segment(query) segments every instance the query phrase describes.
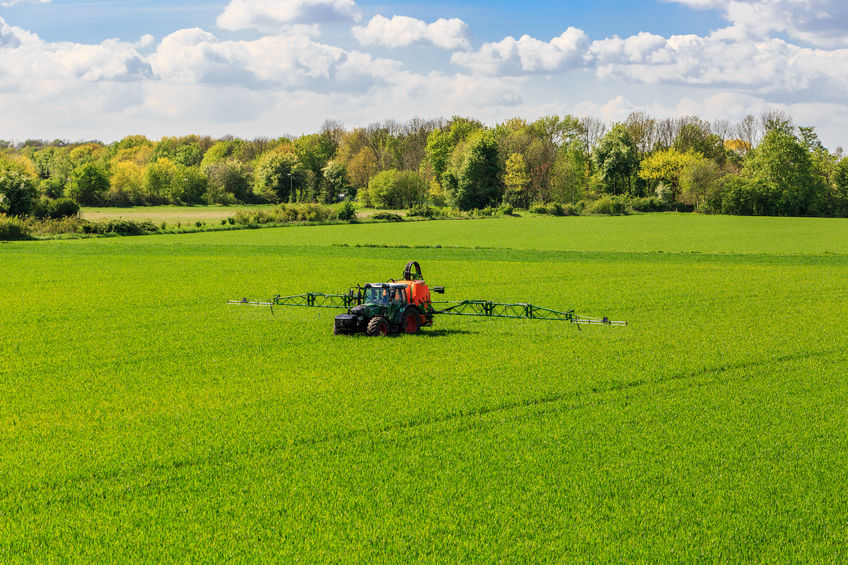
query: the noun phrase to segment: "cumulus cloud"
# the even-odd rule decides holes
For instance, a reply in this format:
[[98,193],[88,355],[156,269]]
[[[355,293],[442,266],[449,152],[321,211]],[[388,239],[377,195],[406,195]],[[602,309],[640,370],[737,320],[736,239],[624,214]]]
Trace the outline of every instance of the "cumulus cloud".
[[81,44],[66,42],[45,42],[33,33],[9,25],[0,17],[0,76],[9,83],[21,84],[41,80],[77,80],[95,82],[104,80],[125,81],[150,75],[150,67],[132,44],[111,38],[98,44]]
[[361,17],[360,11],[353,0],[231,0],[223,12],[217,19],[217,26],[227,30],[237,30],[256,29],[269,32],[278,31],[284,26],[295,24],[318,24],[333,21],[359,21]]
[[453,63],[471,70],[476,73],[494,75],[518,75],[526,73],[542,73],[559,72],[581,65],[589,43],[587,35],[581,30],[570,26],[564,33],[548,42],[538,40],[528,35],[523,36],[517,40],[510,36],[498,42],[484,43],[478,51],[454,53],[450,59]]
[[641,46],[628,49],[609,40],[596,41],[590,49],[598,76],[624,79],[649,84],[681,84],[742,89],[761,94],[814,92],[817,97],[825,99],[841,99],[848,85],[848,77],[843,71],[848,65],[848,50],[827,50],[802,47],[775,38],[758,41],[739,42],[728,40],[718,35],[706,37],[686,35],[669,37],[662,45],[658,42],[636,42]]
[[400,63],[387,59],[374,58],[366,54],[319,43],[304,35],[272,35],[249,41],[221,41],[214,35],[198,28],[181,30],[166,36],[149,59],[156,77],[162,80],[186,83],[198,83],[238,85],[252,89],[283,88],[343,89],[355,84],[362,89],[382,80],[400,68]]
[[843,0],[665,0],[671,2],[681,3],[696,9],[712,9],[721,11],[724,18],[731,23],[729,27],[719,31],[720,36],[740,40],[752,38],[765,38],[774,32],[785,33],[788,37],[819,46],[826,47],[848,46],[848,3]]
[[466,49],[470,48],[468,24],[457,18],[445,19],[441,18],[430,24],[414,18],[396,15],[389,19],[381,15],[377,15],[372,18],[366,26],[355,26],[352,30],[354,36],[362,45],[379,45],[392,48],[402,47],[417,43],[429,43],[444,49]]

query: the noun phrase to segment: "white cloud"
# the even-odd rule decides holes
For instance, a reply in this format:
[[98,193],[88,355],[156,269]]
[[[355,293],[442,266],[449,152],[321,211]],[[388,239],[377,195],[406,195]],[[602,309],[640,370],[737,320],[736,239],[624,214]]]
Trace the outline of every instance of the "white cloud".
[[848,46],[848,3],[844,0],[665,0],[684,4],[695,9],[712,9],[721,11],[723,16],[731,25],[719,32],[721,36],[738,40],[765,38],[774,32],[785,33],[788,37],[819,46],[828,47]]
[[541,41],[526,34],[517,40],[510,36],[498,42],[484,43],[479,50],[472,52],[457,52],[452,55],[451,60],[454,64],[468,68],[476,73],[494,75],[518,75],[526,73],[541,73],[560,72],[581,65],[588,46],[588,38],[582,30],[570,27],[564,33],[548,42]]
[[417,43],[426,42],[445,49],[470,49],[469,34],[469,29],[466,23],[457,18],[447,19],[441,18],[430,24],[414,18],[396,15],[389,19],[381,15],[377,15],[372,18],[366,26],[355,26],[352,30],[354,36],[362,45],[380,45],[392,48],[402,47]]
[[597,60],[607,62],[617,62],[627,64],[657,62],[668,62],[666,55],[663,50],[667,42],[662,36],[642,32],[637,35],[622,39],[617,36],[607,39],[594,41],[589,48],[589,53]]
[[133,44],[110,39],[97,44],[81,44],[66,42],[45,42],[36,35],[16,27],[10,26],[0,17],[0,77],[7,87],[16,84],[22,87],[40,81],[76,80],[94,82],[106,80],[121,81],[133,80],[150,74],[150,68]]
[[293,24],[317,24],[333,21],[359,21],[361,17],[360,11],[353,0],[231,0],[223,12],[217,19],[217,25],[223,29],[234,30],[256,29],[268,32],[278,32],[285,26]]
[[220,41],[212,34],[198,28],[181,30],[165,37],[149,59],[156,77],[161,80],[185,83],[202,83],[241,86],[255,90],[274,88],[309,88],[317,90],[342,90],[353,87],[368,89],[374,82],[379,82],[400,69],[400,63],[387,59],[374,58],[367,54],[319,43],[306,36],[288,35],[273,35],[250,41]]
[[726,39],[719,35],[704,37],[688,35],[669,37],[662,46],[653,43],[647,49],[633,49],[628,57],[626,50],[610,49],[609,40],[595,42],[590,50],[595,56],[596,73],[603,78],[623,78],[629,81],[650,84],[681,84],[716,87],[731,87],[759,94],[797,95],[801,93],[809,93],[820,99],[842,99],[848,86],[848,76],[844,71],[848,66],[848,50],[823,50],[796,46],[779,39],[739,42]]

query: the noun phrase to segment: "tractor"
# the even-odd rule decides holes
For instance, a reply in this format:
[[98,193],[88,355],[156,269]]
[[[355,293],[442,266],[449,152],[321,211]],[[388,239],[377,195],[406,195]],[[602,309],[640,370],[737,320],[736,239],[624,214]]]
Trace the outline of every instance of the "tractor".
[[[422,326],[432,326],[434,311],[431,302],[430,289],[422,278],[420,266],[416,261],[410,261],[405,268],[402,280],[383,283],[369,283],[351,290],[350,296],[354,297],[358,304],[348,309],[347,313],[335,316],[334,334],[347,334],[364,333],[369,336],[383,336],[400,333],[416,334]],[[444,293],[444,287],[433,287],[432,292]]]
[[347,309],[346,313],[335,316],[333,334],[365,334],[369,336],[384,336],[400,334],[417,334],[422,327],[432,326],[436,315],[480,316],[485,317],[564,321],[579,325],[595,325],[626,326],[628,322],[578,315],[573,310],[559,311],[526,303],[507,303],[485,300],[431,301],[431,292],[443,294],[445,287],[428,287],[423,278],[418,261],[408,261],[401,280],[392,279],[383,283],[369,283],[351,288],[347,294],[327,294],[315,292],[289,296],[275,296],[267,301],[230,300],[227,304],[270,306],[272,314],[274,306],[300,306],[337,309]]

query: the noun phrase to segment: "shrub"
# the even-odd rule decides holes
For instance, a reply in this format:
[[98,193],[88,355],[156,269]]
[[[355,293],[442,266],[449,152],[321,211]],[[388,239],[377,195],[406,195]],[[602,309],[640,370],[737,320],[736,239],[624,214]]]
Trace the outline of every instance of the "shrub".
[[627,210],[627,201],[622,197],[616,197],[604,196],[592,203],[589,209],[590,213],[597,214],[615,215],[626,214]]
[[514,214],[514,208],[512,204],[508,203],[503,203],[499,208],[499,212],[504,215],[508,215],[510,216]]
[[410,208],[407,212],[407,216],[414,217],[431,218],[435,217],[439,213],[436,209],[429,206],[423,205],[418,205]]
[[548,209],[545,205],[541,204],[536,204],[531,207],[530,211],[531,213],[544,215],[548,214]]
[[32,239],[32,237],[29,229],[23,221],[16,217],[9,217],[3,214],[0,214],[0,241],[8,241]]
[[656,212],[665,211],[669,209],[668,205],[657,197],[645,197],[641,198],[635,198],[631,199],[630,204],[631,208],[635,211],[642,212]]
[[49,203],[48,207],[49,217],[56,219],[75,216],[79,213],[80,207],[78,203],[69,198],[60,198]]
[[556,216],[564,216],[564,210],[563,205],[557,202],[547,204],[547,210],[549,214]]
[[562,209],[563,211],[563,216],[575,216],[580,215],[581,209],[579,206],[569,203],[564,204]]
[[155,225],[148,221],[143,221],[139,222],[131,220],[117,219],[112,219],[99,222],[87,222],[82,225],[82,232],[88,234],[106,234],[129,235],[141,235],[147,233],[154,233],[158,231]]
[[337,216],[339,220],[346,221],[351,221],[356,219],[356,207],[352,200],[345,200],[345,201],[337,212]]
[[384,213],[379,213],[372,216],[372,219],[377,220],[382,220],[392,222],[400,222],[404,221],[400,215],[392,213],[382,212]]

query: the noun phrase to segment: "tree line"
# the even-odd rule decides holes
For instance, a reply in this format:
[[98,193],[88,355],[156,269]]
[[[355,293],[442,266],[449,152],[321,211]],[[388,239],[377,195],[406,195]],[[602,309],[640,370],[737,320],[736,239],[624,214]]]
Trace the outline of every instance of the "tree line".
[[594,118],[550,115],[531,122],[518,117],[490,127],[473,118],[390,120],[348,130],[340,122],[326,121],[318,132],[295,137],[245,139],[196,136],[166,137],[156,141],[134,134],[114,143],[29,140],[18,144],[0,141],[0,213],[19,215],[71,207],[64,198],[86,205],[128,206],[132,205],[337,202],[354,199],[363,205],[395,210],[422,205],[448,206],[466,210],[502,206],[525,208],[553,203],[577,206],[599,201],[638,202],[647,209],[689,209],[703,212],[756,215],[848,215],[848,161],[839,147],[831,153],[822,145],[813,127],[796,126],[788,115],[775,111],[733,123],[726,121],[707,122],[695,116],[658,119],[643,113],[633,113],[623,122],[608,124]]

